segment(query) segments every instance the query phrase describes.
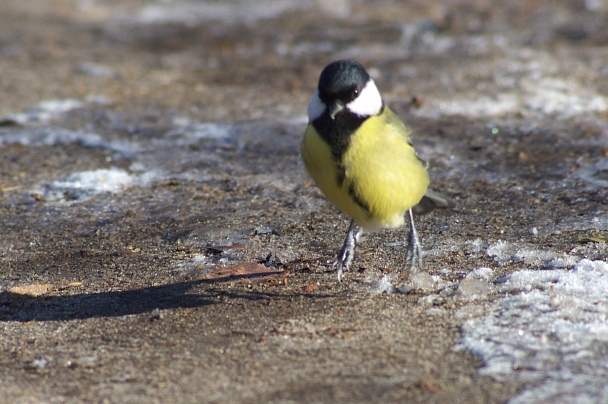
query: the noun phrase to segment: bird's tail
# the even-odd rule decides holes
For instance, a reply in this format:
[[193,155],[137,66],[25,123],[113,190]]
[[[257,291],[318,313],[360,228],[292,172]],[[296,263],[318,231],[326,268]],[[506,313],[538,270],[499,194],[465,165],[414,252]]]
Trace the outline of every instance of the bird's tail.
[[428,213],[433,210],[438,208],[443,209],[451,208],[455,206],[454,202],[445,196],[430,189],[427,189],[426,193],[418,204],[412,208],[413,213],[418,215],[422,215]]

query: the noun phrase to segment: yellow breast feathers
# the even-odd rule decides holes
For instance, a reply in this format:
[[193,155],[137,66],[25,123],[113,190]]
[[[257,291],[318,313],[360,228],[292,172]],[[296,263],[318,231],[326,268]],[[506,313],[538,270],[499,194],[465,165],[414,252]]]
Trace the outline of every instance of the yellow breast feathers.
[[301,145],[302,156],[308,172],[325,195],[344,213],[355,219],[360,226],[367,230],[401,226],[404,222],[404,213],[418,203],[424,195],[429,184],[429,178],[423,163],[416,155],[415,151],[411,145],[407,129],[387,106],[380,115],[368,118],[350,138],[350,144],[339,162],[334,160],[329,146],[317,133],[312,125],[308,126]]

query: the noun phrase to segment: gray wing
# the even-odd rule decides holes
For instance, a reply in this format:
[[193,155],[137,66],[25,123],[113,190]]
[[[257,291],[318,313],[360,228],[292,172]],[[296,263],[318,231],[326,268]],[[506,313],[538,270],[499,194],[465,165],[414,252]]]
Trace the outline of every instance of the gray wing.
[[426,193],[422,199],[417,205],[412,208],[413,213],[420,215],[428,213],[434,209],[440,208],[441,209],[451,208],[455,206],[454,202],[445,196],[430,189],[427,189]]

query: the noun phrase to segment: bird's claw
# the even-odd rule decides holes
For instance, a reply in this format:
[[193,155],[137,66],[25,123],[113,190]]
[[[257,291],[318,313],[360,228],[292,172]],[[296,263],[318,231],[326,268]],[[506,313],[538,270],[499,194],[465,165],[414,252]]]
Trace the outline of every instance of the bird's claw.
[[351,220],[344,244],[339,253],[336,260],[332,266],[332,270],[336,265],[338,266],[337,273],[338,281],[340,281],[344,270],[349,270],[351,262],[353,258],[356,245],[361,231],[360,229],[355,232],[356,224],[355,220]]
[[345,243],[332,267],[332,269],[338,266],[337,273],[338,281],[341,281],[343,271],[347,271],[350,269],[350,265],[354,254],[354,245],[348,245]]
[[410,271],[413,272],[417,270],[422,264],[422,250],[418,235],[414,223],[413,214],[411,208],[408,212],[408,215],[410,227],[410,231],[408,235],[408,242],[406,256],[406,261],[410,262]]

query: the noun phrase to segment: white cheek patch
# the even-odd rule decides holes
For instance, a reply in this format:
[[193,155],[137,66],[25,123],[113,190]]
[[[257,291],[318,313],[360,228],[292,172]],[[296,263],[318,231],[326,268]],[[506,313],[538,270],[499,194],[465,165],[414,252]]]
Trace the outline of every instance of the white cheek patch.
[[323,114],[326,108],[326,106],[319,97],[318,92],[318,88],[314,93],[312,98],[308,106],[308,114],[309,122],[312,122]]
[[376,115],[382,110],[382,99],[373,79],[370,78],[366,85],[361,91],[358,97],[346,105],[346,108],[353,113],[360,116],[371,116]]

